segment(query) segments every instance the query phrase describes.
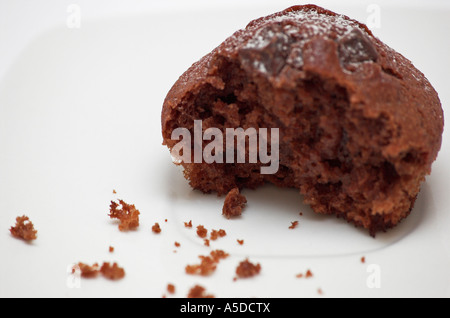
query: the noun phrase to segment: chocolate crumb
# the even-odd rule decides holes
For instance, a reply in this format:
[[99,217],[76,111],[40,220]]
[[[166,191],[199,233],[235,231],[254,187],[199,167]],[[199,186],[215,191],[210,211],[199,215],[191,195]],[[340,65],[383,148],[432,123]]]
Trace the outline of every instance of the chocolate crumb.
[[[140,212],[136,209],[134,205],[125,203],[123,200],[119,200],[119,204],[111,200],[110,211],[110,215],[109,213],[110,218],[114,218],[119,219],[120,223],[119,226],[119,230],[122,231],[132,230],[136,229],[139,225],[139,218]],[[123,206],[120,210],[119,205]]]
[[119,267],[117,263],[115,263],[111,266],[109,262],[104,262],[101,268],[100,269],[100,273],[106,278],[112,280],[117,280],[121,279],[125,276],[125,272],[124,269]]
[[203,225],[199,225],[198,227],[197,225],[197,235],[202,238],[205,238],[207,235],[207,229],[205,229]]
[[81,277],[86,278],[94,278],[98,276],[99,272],[99,267],[98,263],[95,263],[95,264],[91,266],[80,262],[72,269],[72,273],[75,273],[75,268],[76,270],[77,266],[80,271]]
[[238,188],[234,188],[228,193],[225,199],[222,211],[222,214],[228,219],[232,217],[240,216],[247,202],[247,200],[245,196],[241,195]]
[[16,222],[15,226],[10,228],[10,232],[13,237],[22,239],[26,241],[30,241],[38,239],[37,238],[37,230],[34,229],[34,226],[27,216],[23,215],[23,216],[16,217]]
[[216,269],[217,265],[221,259],[227,258],[230,255],[222,250],[212,250],[208,256],[204,256],[200,255],[201,263],[193,265],[188,265],[185,267],[185,271],[187,274],[194,275],[208,276],[213,273]]
[[155,223],[152,227],[152,232],[156,233],[157,234],[161,233],[161,229],[159,223]]
[[206,293],[206,289],[203,287],[199,285],[196,285],[190,289],[188,294],[187,297],[188,298],[214,298],[214,296]]
[[293,229],[297,227],[298,223],[298,221],[293,221],[289,227],[289,229]]
[[248,259],[243,260],[245,261],[240,262],[237,268],[236,269],[236,273],[238,278],[247,278],[252,277],[259,274],[261,270],[261,266],[259,263],[255,265],[256,264],[251,263]]
[[174,285],[169,283],[167,286],[167,289],[168,293],[173,294],[175,293],[175,287]]

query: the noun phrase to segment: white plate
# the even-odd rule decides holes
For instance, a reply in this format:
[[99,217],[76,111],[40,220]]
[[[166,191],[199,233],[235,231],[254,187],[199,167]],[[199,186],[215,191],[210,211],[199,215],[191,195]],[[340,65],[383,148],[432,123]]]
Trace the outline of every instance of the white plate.
[[[252,191],[244,190],[249,203],[241,219],[226,220],[221,214],[223,199],[213,195],[204,195],[190,189],[180,170],[172,164],[168,150],[161,145],[160,113],[163,100],[170,87],[186,68],[252,19],[288,7],[281,4],[276,6],[227,7],[192,10],[173,9],[107,18],[82,20],[81,28],[70,28],[64,24],[53,27],[35,37],[19,55],[0,81],[0,297],[185,297],[192,286],[200,284],[217,297],[444,297],[450,296],[450,225],[448,185],[449,171],[448,138],[445,132],[441,151],[423,187],[411,216],[394,229],[371,238],[366,232],[335,218],[316,215],[304,204],[295,190],[283,190],[268,186]],[[385,4],[381,7],[381,26],[372,30],[379,38],[410,59],[428,78],[440,94],[444,112],[449,108],[450,96],[448,92],[450,8],[442,6],[424,8],[420,5],[405,7]],[[116,262],[126,270],[126,278],[112,283],[102,278],[78,281],[70,272],[71,265],[76,262],[95,263],[104,261]],[[108,217],[110,201],[118,198],[135,205],[141,212],[141,225],[137,231],[122,233]],[[206,255],[213,249],[223,249],[231,255],[219,263],[216,273],[208,277],[185,275],[185,265],[199,263],[198,255]],[[7,229],[15,223],[15,216],[27,214],[38,229],[38,239],[30,244],[12,238]],[[236,265],[247,257],[262,266],[261,275],[250,279],[233,281]],[[200,223],[208,229],[226,229],[227,235],[206,247],[194,231]],[[367,4],[328,7],[364,22],[368,20]],[[176,286],[175,296],[168,295],[165,288],[169,282]],[[151,227],[157,221],[163,230],[159,235],[152,233]],[[308,279],[295,277],[309,269],[314,276]],[[194,229],[184,228],[184,221],[193,222]],[[296,219],[300,223],[296,229],[287,229]],[[115,253],[107,252],[110,245],[115,247]],[[237,244],[236,239],[244,239],[244,245]],[[182,246],[174,247],[175,240]]]

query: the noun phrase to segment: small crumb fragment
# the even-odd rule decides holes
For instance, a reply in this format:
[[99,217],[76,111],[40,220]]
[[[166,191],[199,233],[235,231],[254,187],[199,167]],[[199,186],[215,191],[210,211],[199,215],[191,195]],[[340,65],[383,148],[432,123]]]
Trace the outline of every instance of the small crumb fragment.
[[232,217],[240,216],[247,202],[247,200],[245,196],[241,195],[238,188],[234,188],[228,193],[225,199],[222,211],[222,214],[228,219]]
[[106,262],[105,262],[100,269],[101,274],[106,278],[112,280],[117,280],[121,279],[125,276],[125,272],[123,268],[119,267],[117,263],[114,263],[111,267],[110,263]]
[[296,277],[299,278],[309,278],[313,277],[313,273],[308,269],[306,273],[305,274],[301,273],[297,274]]
[[168,293],[173,294],[175,293],[175,287],[174,285],[169,283],[167,286],[167,289]]
[[320,289],[319,287],[317,291],[319,295],[323,295],[323,292],[321,288]]
[[184,226],[187,228],[192,228],[192,220],[188,221],[190,222],[184,222]]
[[152,232],[157,233],[155,234],[159,234],[161,231],[161,229],[159,223],[155,223],[152,227]]
[[219,237],[223,237],[226,236],[226,231],[222,229],[218,230],[219,231],[215,230],[212,230],[210,234],[210,238],[211,240],[215,240]]
[[216,270],[217,264],[211,257],[207,256],[198,256],[202,259],[200,264],[190,265],[186,265],[185,270],[186,274],[193,275],[208,276],[214,272]]
[[301,212],[298,214],[301,216],[303,216],[303,213]]
[[[120,231],[124,231],[133,230],[139,227],[139,218],[140,212],[136,209],[134,205],[125,203],[123,200],[119,200],[119,204],[111,200],[110,211],[110,215],[109,213],[110,218],[115,218],[120,220],[119,229]],[[123,208],[118,208],[120,204]]]
[[214,296],[206,293],[206,289],[203,287],[199,285],[196,285],[190,289],[188,294],[187,297],[188,298],[214,298]]
[[205,238],[204,241],[204,245],[209,247],[210,245],[210,240]]
[[208,233],[207,229],[205,229],[203,225],[199,225],[198,227],[197,225],[197,234],[199,237],[204,238],[207,236],[207,231]]
[[112,253],[114,252],[114,247],[110,246],[109,248],[109,252]]
[[75,273],[75,270],[78,269],[80,270],[81,277],[86,278],[94,278],[98,276],[99,272],[99,266],[96,262],[95,264],[91,266],[80,262],[75,266],[73,267],[72,272],[73,273]]
[[364,265],[365,261],[365,257],[361,257],[361,263],[363,263]]
[[37,230],[34,229],[34,226],[27,216],[23,215],[23,216],[16,217],[16,222],[15,226],[10,228],[10,232],[13,237],[22,239],[26,241],[31,241],[37,239]]
[[72,273],[75,273],[77,269],[80,271],[81,277],[86,278],[94,278],[101,274],[106,278],[113,280],[117,280],[121,279],[125,276],[125,272],[123,268],[121,268],[115,263],[111,266],[109,262],[104,262],[100,268],[97,262],[91,266],[80,262],[72,268]]
[[211,257],[212,257],[215,262],[219,262],[222,259],[224,259],[228,257],[230,255],[222,250],[214,250],[210,252]]
[[187,274],[194,275],[208,276],[213,273],[216,269],[217,265],[221,259],[224,259],[230,255],[222,250],[212,250],[209,256],[204,256],[200,255],[201,263],[193,265],[188,265],[185,267],[185,271]]
[[113,190],[113,194],[117,194],[116,190],[114,188]]
[[176,247],[180,247],[180,243],[175,241],[174,244]]
[[237,268],[236,269],[236,273],[238,278],[247,278],[252,277],[259,274],[261,270],[261,266],[259,263],[255,265],[256,264],[251,263],[248,259],[243,260],[245,261],[240,262]]
[[237,241],[239,245],[243,245],[244,244],[244,240],[237,239]]
[[298,221],[293,221],[289,227],[289,229],[293,229],[297,227],[298,223]]

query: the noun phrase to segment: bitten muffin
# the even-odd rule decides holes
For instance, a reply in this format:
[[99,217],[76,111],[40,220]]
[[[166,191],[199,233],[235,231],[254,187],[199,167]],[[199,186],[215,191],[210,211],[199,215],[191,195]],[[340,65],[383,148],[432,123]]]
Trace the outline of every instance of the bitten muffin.
[[251,21],[245,29],[236,32],[219,46],[190,67],[171,88],[164,102],[162,113],[163,144],[171,149],[180,141],[172,139],[173,130],[182,126],[193,133],[194,120],[202,120],[202,131],[214,126],[224,132],[226,128],[279,128],[279,170],[273,174],[260,174],[263,163],[207,163],[181,162],[186,177],[193,188],[223,195],[235,188],[254,188],[267,182],[283,187],[296,187],[316,213],[334,214],[369,230],[371,235],[395,226],[410,213],[421,185],[440,149],[443,129],[443,113],[438,95],[424,75],[407,59],[377,39],[366,26],[354,20],[313,5],[292,7],[280,12]]

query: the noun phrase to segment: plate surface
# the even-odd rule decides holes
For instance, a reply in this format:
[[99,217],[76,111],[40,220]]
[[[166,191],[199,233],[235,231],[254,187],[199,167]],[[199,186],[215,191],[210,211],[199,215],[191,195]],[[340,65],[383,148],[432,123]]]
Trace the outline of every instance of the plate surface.
[[[339,219],[314,214],[296,191],[266,186],[256,190],[243,190],[249,203],[241,218],[228,220],[221,216],[223,198],[191,190],[178,167],[172,164],[168,150],[161,145],[160,112],[165,95],[181,73],[228,36],[254,18],[284,9],[289,5],[207,8],[195,10],[175,9],[82,20],[80,29],[59,24],[45,30],[29,42],[0,79],[0,292],[0,297],[184,297],[192,286],[200,284],[217,297],[450,297],[450,223],[448,185],[450,156],[446,131],[441,151],[430,175],[423,186],[412,214],[396,228],[374,238]],[[419,5],[405,7],[380,4],[380,24],[372,26],[375,35],[411,60],[427,77],[439,93],[445,113],[449,108],[448,74],[450,70],[449,7],[434,6],[424,9]],[[92,280],[79,279],[71,274],[71,264],[79,262],[90,263],[116,262],[126,270],[125,280],[113,282],[100,278]],[[116,198],[134,204],[141,212],[141,225],[137,231],[122,233],[108,216],[110,201]],[[185,275],[185,265],[199,263],[198,255],[207,255],[212,249],[222,249],[231,255],[220,262],[215,273],[208,277]],[[11,237],[8,230],[14,224],[16,215],[28,215],[38,230],[38,239],[29,244]],[[235,267],[246,258],[262,266],[261,275],[250,279],[233,281]],[[366,23],[373,12],[366,4],[327,7]],[[206,246],[195,232],[195,226],[202,224],[208,229],[224,229],[228,234]],[[152,234],[151,227],[157,221],[163,229],[160,234]],[[168,282],[176,285],[176,293],[168,296],[166,289]],[[314,276],[308,279],[295,277],[309,269]],[[192,230],[183,226],[189,219],[194,224]],[[300,221],[296,229],[289,229],[292,221]],[[237,239],[244,239],[244,245],[237,244]],[[109,254],[109,245],[116,249]]]

